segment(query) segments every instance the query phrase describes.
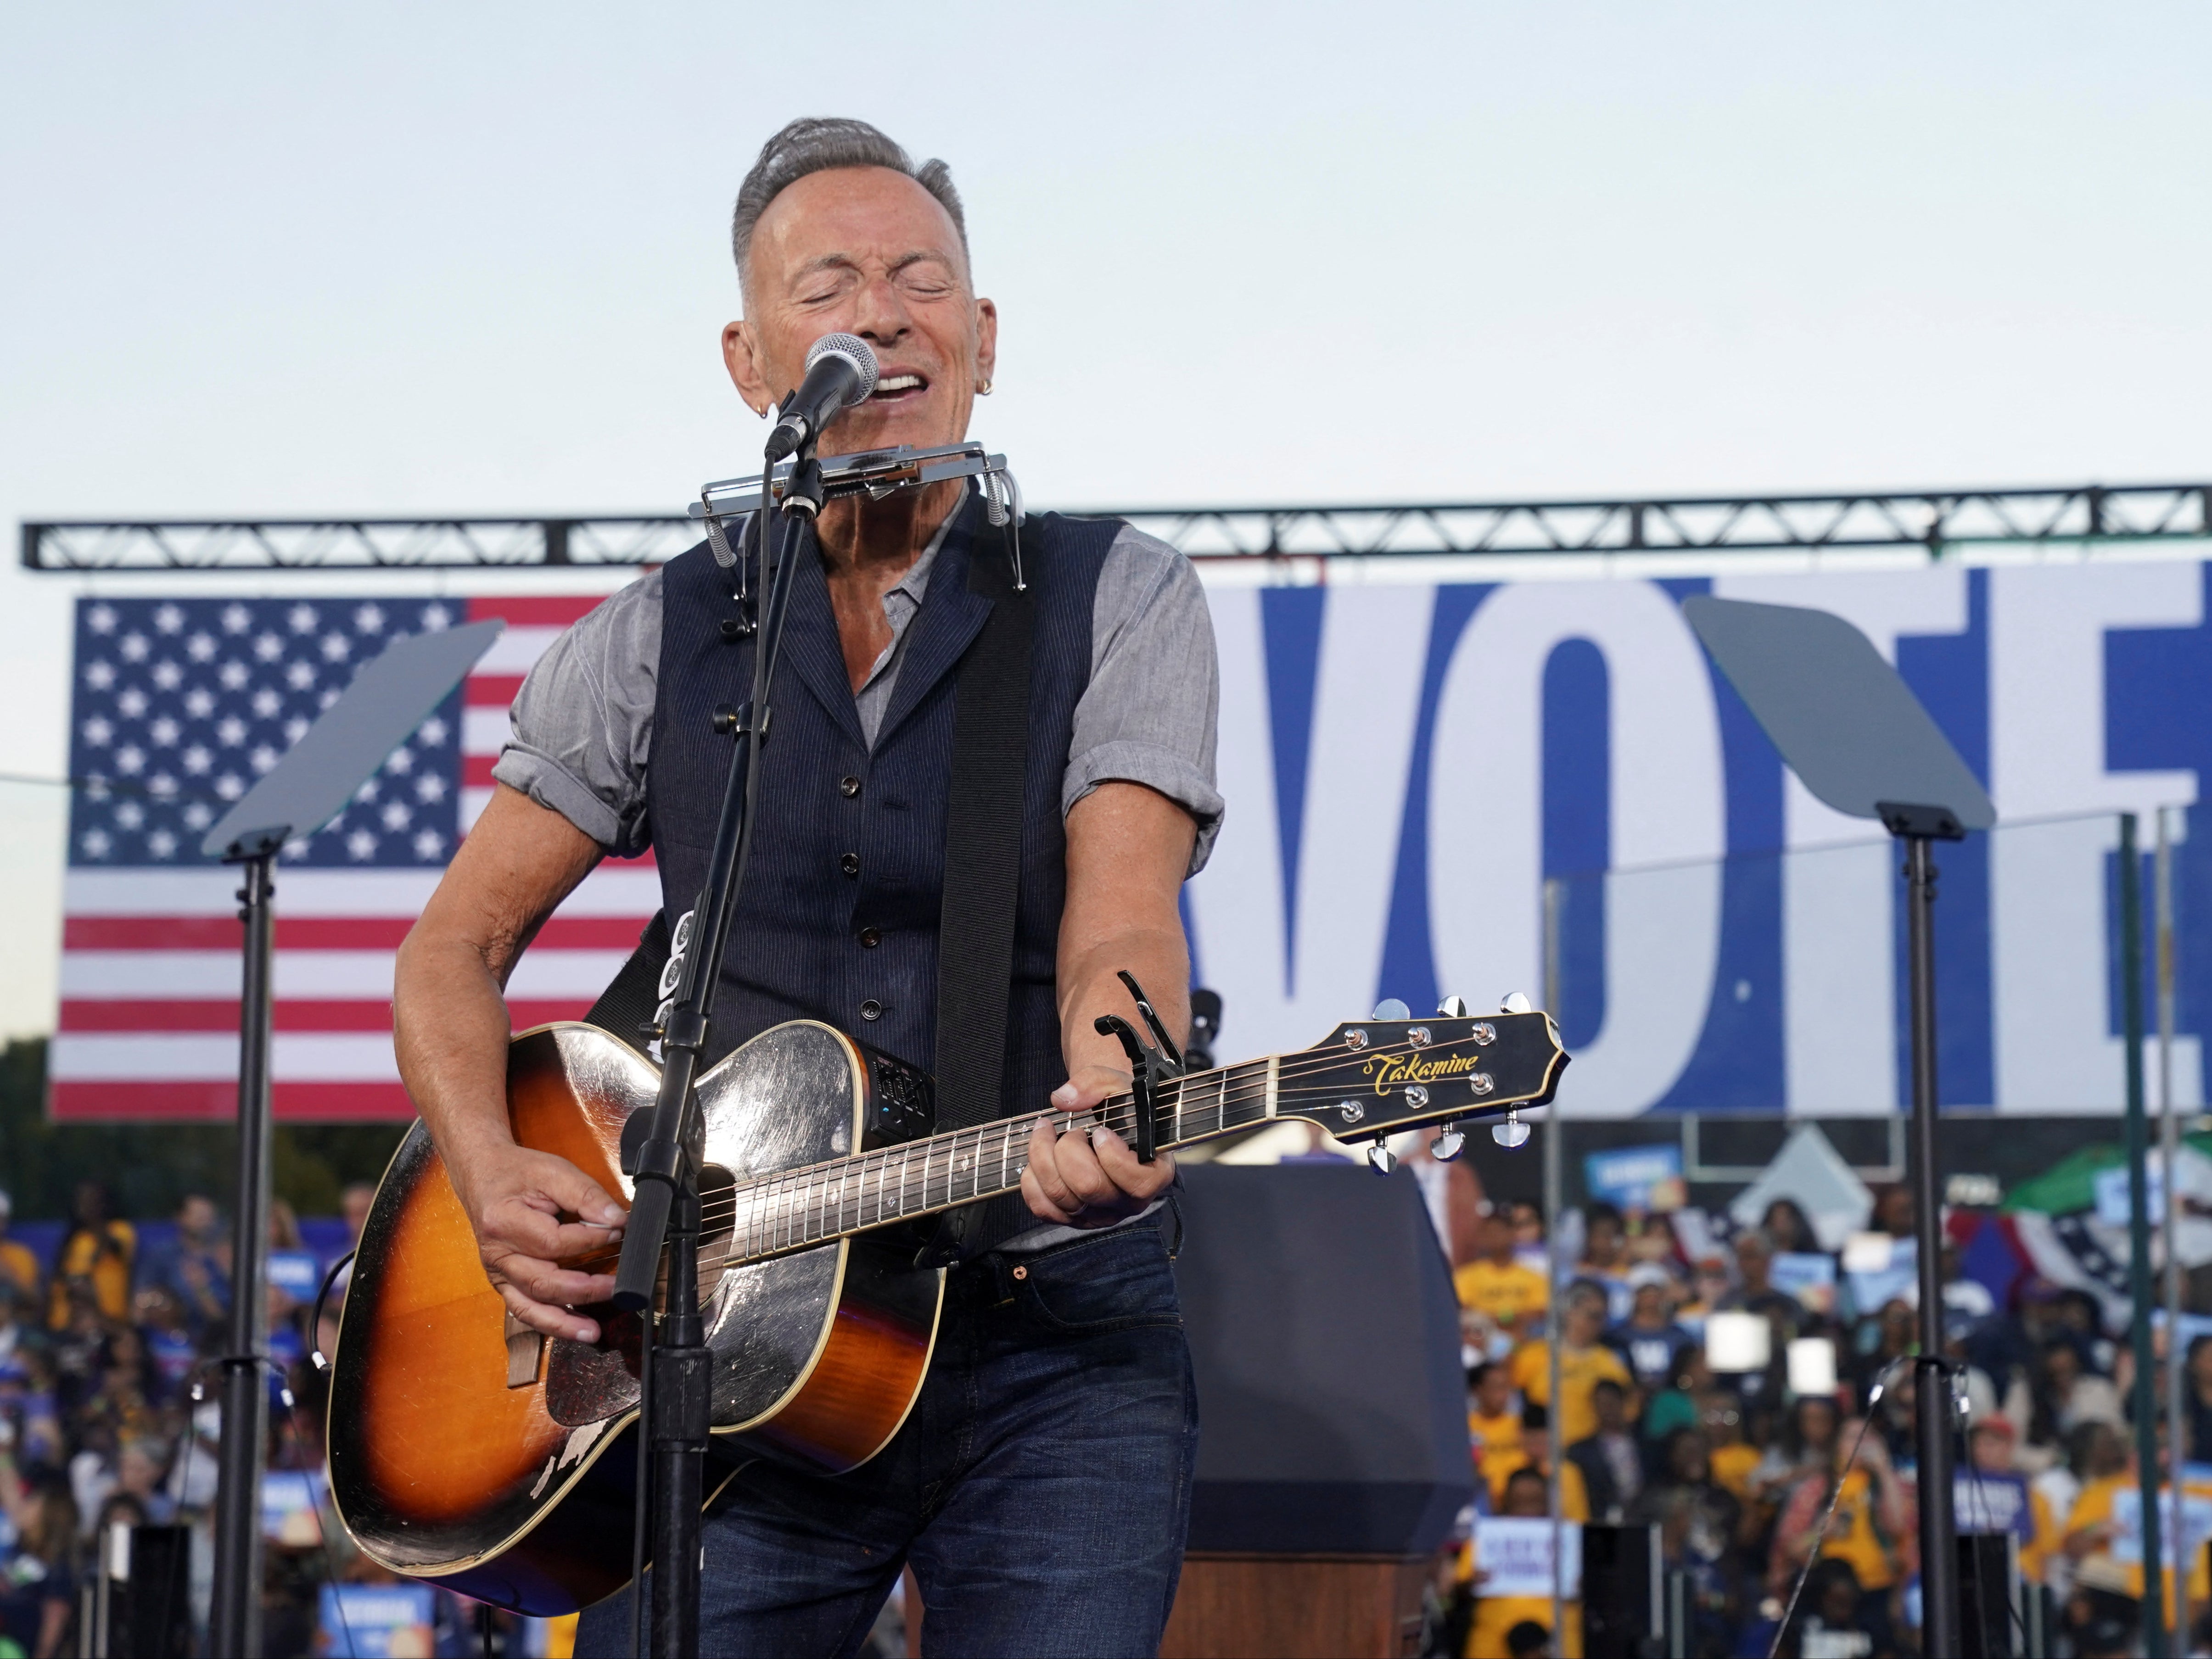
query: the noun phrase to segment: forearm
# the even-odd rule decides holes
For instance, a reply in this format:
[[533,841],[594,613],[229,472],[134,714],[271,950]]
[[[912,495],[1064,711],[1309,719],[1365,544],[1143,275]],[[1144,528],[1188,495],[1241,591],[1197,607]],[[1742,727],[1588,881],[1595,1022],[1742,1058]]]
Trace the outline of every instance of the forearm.
[[505,1064],[512,1026],[499,975],[483,951],[467,941],[418,928],[402,946],[397,966],[394,1003],[395,1047],[402,1080],[449,1166],[467,1164],[471,1152],[512,1142],[505,1097]]

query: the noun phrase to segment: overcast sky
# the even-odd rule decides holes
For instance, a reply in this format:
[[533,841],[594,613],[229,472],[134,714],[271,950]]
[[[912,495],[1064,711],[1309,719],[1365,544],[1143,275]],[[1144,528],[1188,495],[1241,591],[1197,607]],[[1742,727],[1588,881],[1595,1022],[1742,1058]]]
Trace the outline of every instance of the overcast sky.
[[[766,134],[796,113],[854,113],[950,164],[967,202],[978,280],[1003,316],[1000,393],[979,407],[976,434],[1009,453],[1032,501],[1067,506],[1582,495],[2200,478],[2211,471],[2203,409],[2212,376],[2210,11],[2202,6],[1577,4],[1507,6],[501,6],[9,8],[0,17],[0,518],[671,510],[706,478],[742,471],[757,435],[721,370],[715,339],[737,306],[726,217],[737,183]],[[0,787],[0,1031],[50,1023],[61,820],[51,793]],[[0,573],[0,770],[53,775],[64,765],[68,582]]]

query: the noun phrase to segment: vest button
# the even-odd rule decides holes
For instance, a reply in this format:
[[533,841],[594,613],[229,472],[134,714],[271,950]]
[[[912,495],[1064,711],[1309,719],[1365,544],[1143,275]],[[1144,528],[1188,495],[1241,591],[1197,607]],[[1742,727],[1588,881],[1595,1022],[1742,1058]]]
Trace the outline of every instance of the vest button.
[[861,866],[857,854],[848,852],[841,857],[839,866],[842,874],[848,878],[857,878]]
[[859,935],[859,942],[864,948],[873,949],[880,945],[882,938],[881,931],[872,926],[861,930]]
[[883,1011],[880,1002],[873,999],[868,999],[862,1003],[860,1008],[861,1018],[866,1021],[872,1022],[878,1020],[881,1017]]
[[860,780],[855,775],[848,775],[841,779],[838,786],[841,793],[847,799],[857,798],[861,790]]

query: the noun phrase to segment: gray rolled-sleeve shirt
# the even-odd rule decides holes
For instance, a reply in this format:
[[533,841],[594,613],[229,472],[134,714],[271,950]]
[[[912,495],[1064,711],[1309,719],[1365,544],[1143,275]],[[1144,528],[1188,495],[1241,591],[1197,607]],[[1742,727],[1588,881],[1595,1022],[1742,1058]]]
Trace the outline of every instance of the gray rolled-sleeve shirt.
[[[1104,781],[1127,781],[1147,786],[1184,806],[1199,826],[1188,874],[1204,866],[1224,813],[1214,773],[1219,685],[1214,636],[1203,590],[1188,558],[1164,542],[1124,526],[1112,544],[1099,574],[1093,606],[1090,681],[1074,711],[1071,746],[1060,789],[1062,814]],[[510,733],[492,775],[562,816],[613,854],[635,856],[650,843],[646,786],[660,651],[664,583],[656,570],[611,596],[559,638],[532,666],[510,711]],[[872,746],[894,689],[909,626],[921,603],[951,518],[883,601],[893,637],[855,697],[863,730]]]

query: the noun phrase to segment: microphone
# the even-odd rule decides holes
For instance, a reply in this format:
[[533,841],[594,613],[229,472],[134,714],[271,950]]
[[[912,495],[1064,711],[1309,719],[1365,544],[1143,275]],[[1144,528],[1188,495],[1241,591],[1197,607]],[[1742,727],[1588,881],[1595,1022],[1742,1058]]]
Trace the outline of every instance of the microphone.
[[770,465],[793,453],[803,443],[814,437],[844,409],[862,404],[876,388],[880,369],[874,352],[864,340],[848,333],[833,333],[819,338],[807,352],[807,372],[801,386],[785,401],[766,446],[766,459]]

